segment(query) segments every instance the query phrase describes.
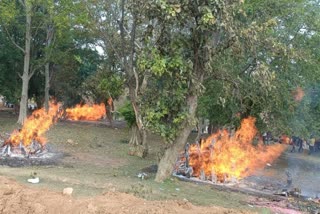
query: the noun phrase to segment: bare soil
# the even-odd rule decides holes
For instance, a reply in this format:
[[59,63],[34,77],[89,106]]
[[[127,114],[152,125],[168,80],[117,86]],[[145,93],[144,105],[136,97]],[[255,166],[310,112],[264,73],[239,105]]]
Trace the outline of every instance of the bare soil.
[[205,207],[196,206],[186,200],[154,201],[145,200],[126,193],[114,192],[108,192],[99,196],[76,199],[72,197],[48,190],[31,188],[18,184],[14,181],[0,176],[0,181],[2,184],[0,187],[0,193],[1,197],[0,202],[0,212],[4,214],[7,213],[50,213],[54,214],[59,213],[118,213],[150,213],[155,214],[184,213],[248,213],[244,211],[240,211],[213,206]]
[[[0,167],[0,213],[294,213],[283,205],[281,209],[276,210],[277,204],[254,205],[251,201],[260,199],[245,194],[217,189],[196,183],[182,182],[175,178],[169,179],[162,183],[154,182],[155,172],[147,169],[152,165],[157,164],[157,155],[162,145],[160,137],[153,135],[149,135],[150,155],[145,159],[127,155],[128,150],[129,130],[122,127],[112,129],[106,122],[92,123],[81,123],[59,122],[47,132],[48,144],[54,150],[64,155],[56,165],[44,166],[29,166],[16,168],[7,166]],[[0,110],[0,134],[11,133],[14,128],[18,128],[16,123],[17,117],[10,112]],[[40,184],[31,184],[26,181],[34,171],[40,179]],[[68,186],[74,189],[72,196],[63,195],[62,190]],[[144,171],[147,175],[143,181],[138,175]]]

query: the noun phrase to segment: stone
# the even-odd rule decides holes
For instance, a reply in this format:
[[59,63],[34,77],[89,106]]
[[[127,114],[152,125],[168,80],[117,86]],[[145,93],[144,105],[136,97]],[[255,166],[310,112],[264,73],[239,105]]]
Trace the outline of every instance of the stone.
[[72,139],[68,139],[67,142],[67,143],[72,144],[74,144],[74,141]]
[[73,192],[73,188],[69,187],[68,188],[64,188],[63,191],[63,195],[72,195]]
[[39,181],[39,177],[34,177],[36,178],[31,178],[27,180],[29,183],[35,184],[39,183],[40,179]]

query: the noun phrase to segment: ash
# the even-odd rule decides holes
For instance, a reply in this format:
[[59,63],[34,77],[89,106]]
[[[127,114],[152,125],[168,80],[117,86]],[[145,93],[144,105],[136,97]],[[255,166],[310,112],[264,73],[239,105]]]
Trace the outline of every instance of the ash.
[[57,164],[62,155],[61,153],[55,152],[53,150],[49,145],[42,145],[38,142],[34,140],[30,145],[26,147],[21,143],[17,146],[14,146],[9,143],[5,141],[0,142],[2,145],[0,148],[0,165],[5,165],[13,167],[18,167],[38,165],[53,165]]
[[177,161],[173,175],[174,176],[181,180],[193,182],[200,184],[209,184],[219,189],[226,189],[249,193],[247,192],[271,195],[282,196],[286,197],[291,196],[309,200],[314,199],[319,199],[320,195],[320,188],[319,184],[320,180],[319,174],[320,166],[320,161],[319,157],[303,154],[299,156],[288,151],[282,154],[272,165],[268,165],[263,169],[256,171],[254,174],[242,179],[235,180],[231,179],[223,181],[216,181],[214,175],[205,177],[200,175],[196,177],[192,177],[192,170],[187,162],[188,153],[181,154]]

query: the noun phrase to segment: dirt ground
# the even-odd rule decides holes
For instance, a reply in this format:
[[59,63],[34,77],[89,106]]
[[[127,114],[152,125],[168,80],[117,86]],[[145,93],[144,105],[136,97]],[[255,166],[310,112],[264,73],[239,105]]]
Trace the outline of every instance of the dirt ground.
[[[182,182],[175,178],[168,179],[162,183],[154,182],[155,173],[150,166],[157,164],[157,154],[161,145],[161,139],[153,135],[148,136],[150,147],[150,154],[145,160],[127,155],[128,150],[129,130],[122,128],[111,128],[102,123],[80,123],[60,122],[47,131],[48,144],[54,151],[64,154],[55,165],[45,166],[28,166],[15,168],[6,166],[0,166],[0,196],[0,213],[301,213],[287,208],[285,203],[280,207],[275,203],[261,203],[261,199],[244,194],[228,191],[223,191],[196,183]],[[10,133],[17,127],[15,114],[5,111],[0,111],[0,134]],[[40,179],[40,184],[31,184],[26,181],[35,171]],[[73,188],[72,196],[63,195],[62,190],[67,187]],[[145,180],[137,176],[144,171],[147,175]],[[255,205],[254,201],[259,201],[260,205]]]
[[248,212],[223,208],[214,206],[208,207],[204,207],[196,206],[185,200],[175,201],[177,200],[163,201],[148,201],[126,193],[114,192],[108,192],[99,196],[77,199],[66,195],[48,190],[41,189],[37,189],[26,187],[4,177],[0,177],[0,181],[2,184],[0,188],[0,193],[1,197],[0,202],[0,212],[3,213],[50,213],[54,214],[61,213],[118,213],[150,213],[154,214],[185,213],[246,213]]

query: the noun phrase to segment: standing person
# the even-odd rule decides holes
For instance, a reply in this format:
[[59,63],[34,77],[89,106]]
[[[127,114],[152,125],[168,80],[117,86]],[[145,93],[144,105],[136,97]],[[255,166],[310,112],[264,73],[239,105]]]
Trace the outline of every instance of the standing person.
[[265,131],[262,136],[263,144],[266,145],[267,145],[267,134]]
[[309,142],[309,155],[311,155],[314,151],[315,142],[315,138],[314,135],[311,135]]
[[299,136],[297,140],[298,151],[299,153],[303,152],[303,138],[302,140]]
[[316,152],[320,151],[320,143],[319,139],[316,139],[315,141],[314,152]]
[[296,149],[296,145],[297,137],[296,136],[292,136],[290,142],[290,143],[292,146],[292,148],[290,152],[295,152],[296,151],[295,147]]
[[114,106],[112,97],[111,96],[107,99],[106,108],[106,116],[110,123],[111,127],[113,127],[113,121],[112,114],[114,111]]
[[270,145],[272,140],[273,140],[273,137],[271,132],[269,130],[267,133],[267,139],[268,145]]

